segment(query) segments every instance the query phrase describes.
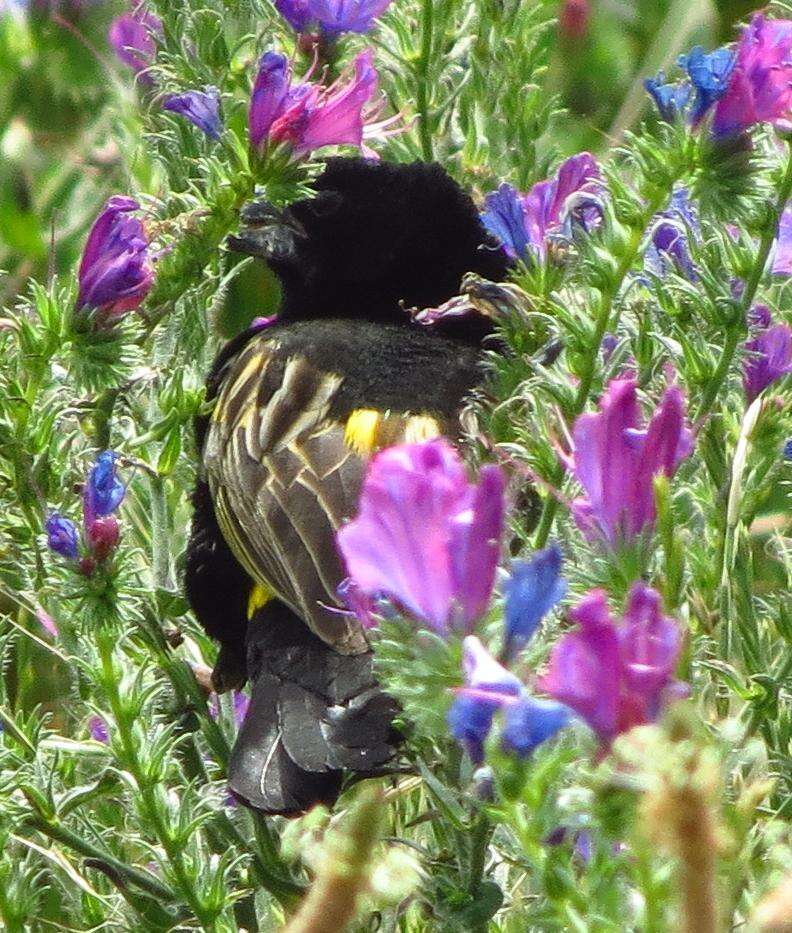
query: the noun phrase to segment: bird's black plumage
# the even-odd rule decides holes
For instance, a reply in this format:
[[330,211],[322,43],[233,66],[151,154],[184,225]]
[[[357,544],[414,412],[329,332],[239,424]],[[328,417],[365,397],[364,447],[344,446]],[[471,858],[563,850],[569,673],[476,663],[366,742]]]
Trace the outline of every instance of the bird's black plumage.
[[[472,200],[435,164],[392,165],[359,159],[332,159],[318,181],[315,196],[280,210],[257,203],[243,213],[244,226],[230,247],[265,258],[282,281],[283,302],[276,325],[241,335],[221,352],[208,379],[208,396],[216,401],[213,414],[195,425],[204,468],[194,495],[194,519],[186,573],[187,593],[198,618],[222,646],[214,677],[221,688],[249,677],[254,698],[231,759],[229,782],[243,800],[267,812],[292,813],[335,797],[345,772],[376,773],[394,756],[396,737],[391,727],[396,705],[375,686],[367,643],[357,620],[332,608],[343,572],[334,542],[336,528],[354,513],[368,455],[386,444],[458,431],[457,419],[464,397],[480,380],[481,338],[490,328],[473,318],[430,329],[413,324],[404,307],[434,307],[456,294],[466,271],[498,280],[506,273],[506,258],[482,227]],[[254,584],[268,597],[247,622],[245,607]]]

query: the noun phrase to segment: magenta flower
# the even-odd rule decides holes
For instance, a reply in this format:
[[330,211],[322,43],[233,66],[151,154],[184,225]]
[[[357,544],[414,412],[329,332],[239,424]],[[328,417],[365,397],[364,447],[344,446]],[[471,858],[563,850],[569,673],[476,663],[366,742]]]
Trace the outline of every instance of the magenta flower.
[[746,352],[743,364],[743,387],[749,403],[758,397],[761,392],[782,377],[792,371],[792,328],[785,324],[772,325],[769,308],[763,305],[757,305],[752,311],[750,317],[751,329],[754,335],[743,345]]
[[130,197],[114,196],[107,201],[103,210],[91,228],[83,254],[78,274],[79,286],[76,308],[96,311],[101,323],[112,323],[140,305],[152,287],[153,275],[149,254],[149,242],[143,224],[134,214],[140,207],[139,203]]
[[157,16],[145,10],[144,6],[138,6],[133,12],[120,15],[111,23],[108,34],[108,39],[118,58],[138,75],[146,83],[151,83],[151,78],[143,73],[152,64],[156,51],[155,36],[162,34],[162,22]]
[[715,105],[712,127],[715,138],[721,138],[735,135],[758,123],[770,123],[782,129],[789,129],[792,118],[792,20],[768,20],[761,14],[755,14],[750,23],[743,31],[736,50],[736,60],[725,91]]
[[616,736],[638,725],[649,723],[657,719],[666,701],[684,694],[684,685],[673,680],[682,640],[678,622],[662,615],[659,593],[639,582],[634,584],[629,594],[627,610],[621,623],[615,623],[609,613],[605,591],[593,589],[570,613],[578,628],[562,636],[553,648],[548,672],[539,682],[540,688],[579,714],[597,735],[603,745],[608,747]]
[[689,455],[693,447],[693,435],[685,426],[684,395],[677,386],[668,387],[645,431],[641,430],[635,380],[630,379],[611,380],[600,402],[599,413],[580,415],[573,428],[574,448],[566,463],[585,490],[586,495],[573,503],[573,514],[578,525],[589,539],[603,538],[611,545],[632,539],[653,523],[655,516],[653,477],[660,474],[672,477],[680,461]]
[[337,543],[353,583],[369,597],[385,595],[415,617],[442,634],[454,629],[468,632],[487,609],[492,590],[503,528],[503,475],[497,466],[483,466],[477,485],[468,481],[465,468],[453,447],[443,438],[419,444],[406,444],[384,450],[371,459],[363,485],[358,515],[338,532]]
[[780,218],[779,226],[772,266],[772,274],[788,276],[792,275],[792,202],[788,202]]
[[586,230],[594,229],[600,221],[601,213],[602,176],[595,159],[589,153],[585,152],[565,160],[554,178],[535,184],[525,196],[509,185],[503,185],[485,198],[485,211],[481,214],[484,225],[502,244],[507,253],[514,258],[524,259],[528,252],[542,260],[546,255],[548,242],[554,236],[568,235],[570,224],[577,223]]
[[306,82],[292,87],[291,69],[285,56],[272,52],[265,53],[261,59],[249,110],[249,131],[251,144],[258,149],[268,140],[278,143],[289,143],[297,157],[327,145],[351,145],[361,147],[364,139],[374,127],[365,125],[364,109],[377,90],[378,77],[373,65],[373,51],[367,48],[354,59],[354,78],[346,71],[330,88]]
[[475,765],[484,761],[484,743],[491,729],[494,716],[499,711],[503,711],[502,748],[525,758],[540,744],[554,735],[570,721],[570,709],[558,703],[534,698],[528,693],[519,679],[497,662],[474,635],[464,638],[462,666],[466,686],[455,690],[456,697],[448,713],[447,720],[450,732],[465,749]]

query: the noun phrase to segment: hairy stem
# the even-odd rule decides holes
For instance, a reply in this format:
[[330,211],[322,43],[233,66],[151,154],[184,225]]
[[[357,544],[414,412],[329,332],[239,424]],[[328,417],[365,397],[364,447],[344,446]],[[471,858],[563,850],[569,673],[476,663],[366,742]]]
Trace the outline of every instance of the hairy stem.
[[746,316],[752,305],[760,283],[765,272],[769,255],[776,237],[781,216],[792,193],[792,144],[788,144],[786,170],[776,199],[774,211],[774,223],[768,224],[762,234],[758,252],[741,298],[740,307],[741,313],[729,329],[722,354],[715,371],[704,392],[696,420],[696,429],[700,428],[708,416],[718,396],[729,371],[743,331]]

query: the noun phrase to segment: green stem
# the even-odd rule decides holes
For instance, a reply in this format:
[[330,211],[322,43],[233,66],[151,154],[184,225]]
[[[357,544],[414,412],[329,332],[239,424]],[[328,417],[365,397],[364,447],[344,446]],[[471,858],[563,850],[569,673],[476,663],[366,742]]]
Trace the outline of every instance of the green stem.
[[[633,229],[618,267],[608,287],[601,292],[595,319],[593,335],[571,411],[565,413],[571,424],[585,409],[597,369],[601,343],[613,315],[614,303],[631,268],[641,248],[647,224],[668,198],[670,189],[675,179],[669,185],[657,190],[649,200],[642,216],[642,222]],[[544,548],[550,534],[558,508],[558,499],[549,493],[545,499],[535,538],[535,548]],[[563,480],[564,470],[559,463],[548,480],[551,486],[557,488]]]
[[66,846],[84,857],[94,859],[107,865],[121,877],[162,901],[175,902],[174,893],[150,874],[142,872],[118,859],[105,850],[83,839],[61,824],[53,821],[49,821],[39,814],[34,814],[26,821],[45,836]]
[[712,378],[706,387],[696,419],[696,428],[700,428],[711,411],[730,369],[733,358],[740,341],[747,313],[752,305],[766,268],[768,258],[777,235],[780,218],[792,193],[792,144],[788,144],[788,152],[786,169],[775,204],[773,225],[768,224],[762,235],[758,252],[740,302],[740,314],[730,327],[722,354]]
[[152,571],[155,588],[168,590],[173,588],[171,573],[169,544],[170,538],[169,520],[164,481],[160,476],[151,476],[149,480],[150,485]]
[[434,0],[422,0],[421,19],[421,42],[420,57],[416,67],[417,86],[416,93],[416,102],[419,118],[418,129],[423,161],[432,161],[434,156],[429,111],[429,71],[432,55],[434,22],[433,17],[433,8]]
[[143,768],[118,688],[118,673],[113,660],[114,636],[109,630],[98,632],[97,641],[103,675],[103,682],[113,714],[123,751],[123,766],[132,776],[138,789],[140,806],[145,823],[153,830],[168,859],[181,895],[204,930],[214,933],[216,926],[214,914],[206,911],[184,859],[184,850],[163,818],[154,791],[154,784]]

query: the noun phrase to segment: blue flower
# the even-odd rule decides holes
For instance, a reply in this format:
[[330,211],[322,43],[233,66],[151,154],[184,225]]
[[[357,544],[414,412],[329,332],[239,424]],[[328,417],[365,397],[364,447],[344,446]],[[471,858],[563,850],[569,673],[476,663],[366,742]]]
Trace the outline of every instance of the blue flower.
[[504,183],[495,191],[485,197],[485,211],[480,216],[485,228],[499,240],[508,254],[515,258],[523,258],[530,243],[526,227],[523,195],[510,185]]
[[47,533],[47,544],[52,551],[67,559],[74,560],[78,559],[78,533],[74,522],[54,511],[47,518],[45,522],[45,529]]
[[536,553],[530,561],[513,561],[510,577],[504,585],[505,605],[505,645],[504,654],[507,660],[513,657],[528,642],[545,614],[564,597],[567,587],[566,581],[560,576],[562,559],[562,554],[558,545],[554,544]]
[[786,442],[783,449],[783,455],[784,459],[788,461],[792,461],[792,438],[788,438]]
[[666,83],[665,73],[661,71],[653,78],[644,79],[644,87],[652,98],[662,119],[667,122],[671,123],[675,121],[679,115],[683,113],[690,101],[693,91],[692,87],[689,81],[673,83]]
[[700,122],[712,105],[716,103],[725,93],[736,61],[735,53],[727,48],[721,48],[706,54],[701,46],[696,46],[686,55],[680,56],[678,63],[680,67],[686,70],[696,92],[696,96],[691,113],[691,121],[694,126]]
[[86,526],[90,528],[95,519],[111,514],[117,509],[124,497],[126,487],[118,477],[116,471],[117,454],[111,451],[105,451],[100,453],[86,480],[83,502],[84,515]]
[[514,752],[518,757],[524,758],[533,752],[535,748],[554,735],[568,724],[571,718],[571,709],[552,700],[535,699],[524,691],[516,702],[507,706],[504,712],[504,720],[501,738],[504,749]]
[[203,91],[195,90],[188,91],[182,94],[169,96],[163,103],[163,109],[182,115],[205,133],[210,139],[219,139],[222,127],[219,110],[220,92],[216,87],[206,86]]
[[463,642],[463,669],[466,686],[457,690],[455,699],[447,715],[447,722],[452,736],[464,747],[474,764],[481,764],[484,759],[484,744],[491,729],[494,716],[501,709],[505,715],[501,739],[503,749],[525,758],[540,744],[551,737],[569,722],[571,711],[560,703],[534,699],[527,691],[519,679],[496,661],[475,636],[467,636]]

